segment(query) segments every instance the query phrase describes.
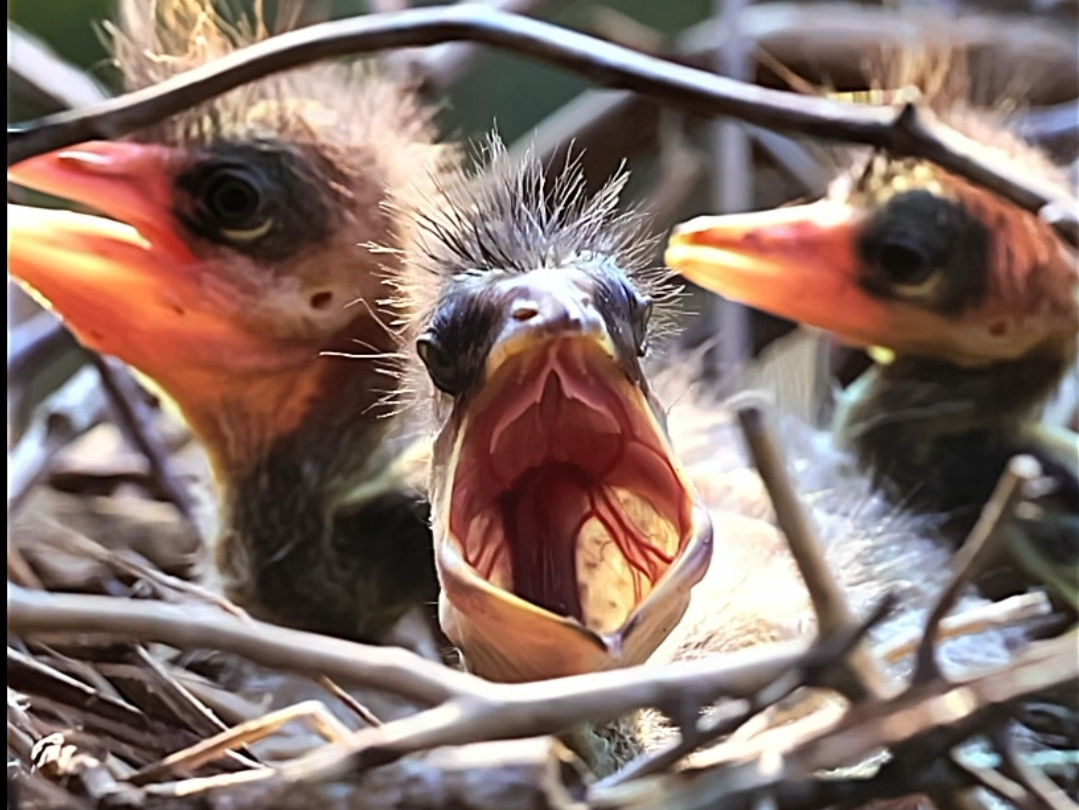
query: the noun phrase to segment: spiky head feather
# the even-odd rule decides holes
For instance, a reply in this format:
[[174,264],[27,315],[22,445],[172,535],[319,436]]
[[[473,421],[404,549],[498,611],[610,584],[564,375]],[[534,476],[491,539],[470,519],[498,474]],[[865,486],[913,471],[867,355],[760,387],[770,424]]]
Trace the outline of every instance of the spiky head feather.
[[630,175],[620,170],[597,192],[589,196],[580,162],[571,159],[552,181],[542,163],[531,149],[515,161],[497,135],[491,135],[480,145],[478,157],[482,168],[470,173],[462,171],[438,180],[438,194],[415,209],[416,235],[404,259],[408,270],[399,290],[420,322],[428,319],[442,292],[457,277],[527,273],[532,270],[605,260],[617,266],[638,291],[654,300],[660,320],[678,295],[667,282],[670,274],[651,263],[657,241],[647,230],[647,212],[621,206],[621,195]]

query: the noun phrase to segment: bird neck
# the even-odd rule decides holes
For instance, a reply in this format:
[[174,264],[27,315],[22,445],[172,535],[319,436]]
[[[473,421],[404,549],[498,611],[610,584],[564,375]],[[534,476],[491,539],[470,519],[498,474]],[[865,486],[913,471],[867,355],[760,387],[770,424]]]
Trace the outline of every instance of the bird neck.
[[[361,321],[317,351],[308,350],[304,361],[232,387],[231,394],[187,415],[208,450],[220,485],[221,532],[214,552],[229,596],[259,616],[293,625],[355,637],[357,628],[340,626],[351,609],[332,586],[357,573],[368,532],[364,525],[344,525],[340,514],[342,502],[358,483],[378,475],[387,462],[386,438],[399,421],[391,418],[396,377],[388,373],[391,357],[375,360],[324,355],[325,351],[355,352],[359,341],[364,355],[395,351],[389,336]],[[376,506],[390,509],[384,498]]]
[[1036,416],[1037,408],[1048,398],[1075,357],[1074,337],[1069,343],[1042,347],[1019,359],[968,369],[938,360],[900,355],[892,363],[875,365],[844,392],[836,415],[835,430],[840,442],[855,452],[863,466],[871,471],[877,483],[894,498],[922,510],[953,513],[959,526],[969,526],[990,494],[1011,455],[1022,450],[1024,429]]

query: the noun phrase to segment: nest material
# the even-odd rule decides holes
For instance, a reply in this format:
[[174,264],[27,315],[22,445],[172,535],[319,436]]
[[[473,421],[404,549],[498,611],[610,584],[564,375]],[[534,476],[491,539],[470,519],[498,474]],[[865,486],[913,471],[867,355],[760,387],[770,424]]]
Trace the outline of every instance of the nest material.
[[[967,681],[957,688],[930,670],[917,671],[910,689],[898,695],[840,696],[835,679],[860,633],[848,627],[783,655],[765,644],[811,638],[817,618],[757,476],[747,465],[728,413],[691,401],[671,415],[677,443],[717,514],[721,549],[686,618],[656,657],[715,666],[711,669],[649,669],[644,680],[613,672],[565,714],[556,710],[560,696],[541,684],[507,690],[429,674],[427,685],[445,687],[444,706],[426,711],[394,690],[342,692],[334,682],[304,673],[307,658],[346,648],[360,665],[373,651],[306,636],[274,669],[207,646],[133,643],[109,628],[33,630],[9,636],[8,675],[9,806],[32,808],[307,808],[506,808],[754,806],[763,801],[784,808],[862,804],[923,789],[943,800],[981,783],[1023,800],[1060,794],[1017,750],[1034,747],[1029,733],[1009,734],[1013,706],[1047,689],[1049,713],[1066,710],[1077,678],[1067,636],[1031,650],[1015,628],[965,636],[940,648],[947,675]],[[107,422],[51,461],[47,475],[23,505],[9,539],[8,572],[18,628],[32,625],[58,606],[47,594],[109,595],[134,619],[170,616],[173,637],[225,638],[206,629],[231,627],[233,641],[245,632],[249,654],[297,636],[250,622],[204,582],[206,525],[194,526],[161,498],[159,482]],[[821,527],[826,555],[854,612],[865,617],[889,584],[897,587],[908,609],[869,630],[882,660],[897,662],[893,675],[908,677],[926,613],[951,580],[944,554],[926,539],[933,527],[889,510],[810,430],[784,430],[802,493]],[[153,137],[176,142],[250,134],[291,124],[314,129],[347,90],[348,71],[314,67],[291,78],[255,83],[180,117]],[[176,41],[164,44],[130,23],[116,50],[130,87],[145,86],[267,33],[209,25],[213,4],[192,0],[167,6],[179,15]],[[678,774],[637,759],[638,770],[659,776],[597,783],[558,739],[527,735],[562,730],[569,719],[597,722],[586,741],[621,766],[642,747],[660,752],[678,736],[659,713],[611,723],[590,715],[602,697],[618,694],[628,716],[637,705],[655,705],[680,725],[691,743],[727,736]],[[783,662],[741,693],[749,705],[728,699],[697,723],[696,712],[727,692],[715,688],[727,652],[755,646]],[[1029,599],[1008,606],[965,603],[966,617],[941,625],[941,632],[961,634],[1040,612],[1043,602]],[[206,487],[205,466],[183,431],[160,415],[162,433],[173,436],[171,462]],[[322,93],[323,105],[296,110],[279,81],[301,81]],[[952,748],[983,735],[994,740],[998,760],[952,757]],[[427,131],[428,114],[405,104],[392,118],[409,131]],[[1055,760],[1054,779],[1076,791],[1076,767],[1064,756]],[[362,114],[337,121],[346,137],[370,118]],[[243,733],[231,748],[212,744],[236,727]]]
[[[782,666],[789,688],[763,684],[748,715],[731,699],[705,712],[705,721],[742,729],[724,743],[691,759],[689,771],[605,787],[553,736],[438,747],[413,742],[366,759],[311,777],[327,740],[348,740],[398,727],[394,720],[429,717],[416,702],[377,690],[355,689],[344,695],[332,681],[253,664],[227,651],[126,642],[113,633],[32,633],[9,638],[9,780],[21,807],[430,807],[644,807],[658,789],[672,807],[692,806],[693,783],[736,772],[740,744],[751,759],[784,749],[795,762],[807,739],[830,740],[884,726],[890,714],[875,702],[846,711],[847,701],[830,689],[805,689],[805,685],[831,686],[819,672]],[[199,534],[162,500],[141,461],[105,422],[59,456],[14,525],[9,550],[9,582],[23,588],[126,598],[132,615],[154,613],[154,605],[178,605],[193,624],[212,614],[255,627],[210,588],[191,582],[205,572]],[[731,650],[811,637],[816,619],[757,475],[747,465],[729,413],[689,396],[670,414],[676,442],[718,517],[720,551],[685,620],[649,667],[670,659],[718,662]],[[784,428],[793,466],[802,468],[798,485],[824,530],[826,553],[857,615],[864,616],[889,582],[909,606],[870,632],[876,647],[897,663],[891,673],[906,676],[926,611],[950,577],[941,552],[922,545],[926,528],[858,492],[858,476],[842,474],[844,458],[823,456],[811,431]],[[1021,630],[1012,628],[962,637],[941,647],[947,674],[965,678],[990,666],[990,686],[1011,695],[1004,706],[1025,695],[1013,657],[1029,656]],[[627,713],[622,720],[583,727],[584,739],[566,739],[608,770],[624,765],[643,749],[658,751],[678,737],[659,712]],[[986,702],[961,721],[927,719],[931,700],[911,700],[909,740],[961,741],[998,727],[1008,715],[980,680],[970,691]],[[833,802],[808,770],[802,778],[774,780],[771,788],[780,807],[823,807]],[[897,795],[895,781],[878,761],[863,762],[866,747],[841,763],[856,768],[849,785],[862,785],[862,800]],[[207,485],[198,449],[161,415],[179,469]],[[244,725],[272,730],[268,737],[248,732],[231,748],[198,753],[228,728]],[[988,606],[989,624],[1043,611],[1045,603],[1029,599],[1022,605]],[[521,736],[519,715],[498,704],[492,735]],[[464,721],[442,730],[464,742],[491,736],[466,730],[481,719],[464,712]],[[737,807],[754,796],[732,782],[730,802]],[[891,753],[901,761],[914,749],[901,734]],[[884,524],[883,534],[852,539],[852,530]],[[829,668],[843,657],[826,648],[834,639],[819,644]],[[701,699],[687,688],[682,700],[691,714]],[[929,564],[939,566],[936,576],[909,577]],[[948,690],[944,681],[932,682],[931,697]],[[1008,737],[1031,748],[1030,732]],[[684,723],[667,699],[663,712]],[[962,608],[987,610],[970,597]],[[372,715],[388,725],[370,730]],[[240,783],[260,773],[273,778]],[[905,539],[914,548],[895,553]],[[713,452],[694,452],[706,442]]]

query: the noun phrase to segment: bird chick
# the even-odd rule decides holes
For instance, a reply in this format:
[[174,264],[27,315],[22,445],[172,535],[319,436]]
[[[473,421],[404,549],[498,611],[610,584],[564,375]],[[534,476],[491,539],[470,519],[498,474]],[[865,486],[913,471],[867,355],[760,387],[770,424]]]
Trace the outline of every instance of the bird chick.
[[412,327],[437,423],[430,486],[436,564],[441,582],[440,617],[445,634],[460,647],[468,670],[501,681],[534,680],[640,663],[652,653],[685,611],[691,586],[703,575],[711,554],[711,524],[668,441],[663,411],[640,368],[652,329],[651,320],[665,302],[659,275],[646,270],[647,249],[639,216],[619,212],[618,198],[627,176],[620,175],[589,199],[579,167],[571,165],[549,186],[534,155],[513,164],[495,137],[487,170],[449,184],[419,218],[422,235],[415,241],[401,293],[417,316]]
[[[441,615],[447,635],[462,647],[465,666],[491,679],[520,680],[605,668],[632,659],[653,664],[708,656],[808,636],[816,623],[808,593],[769,506],[767,494],[748,460],[732,413],[695,385],[698,358],[661,346],[665,297],[656,274],[643,272],[643,222],[617,208],[622,176],[588,199],[578,173],[570,168],[548,189],[534,157],[511,165],[495,141],[492,169],[448,189],[426,219],[421,258],[410,262],[400,290],[420,317],[411,325],[418,342],[417,385],[427,383],[438,428],[431,475],[436,555],[442,584]],[[873,631],[874,643],[888,646],[916,631],[949,578],[948,551],[933,541],[940,524],[936,517],[907,514],[878,496],[847,455],[806,423],[786,416],[778,421],[797,484],[820,530],[823,551],[855,614],[862,618],[888,593],[899,600],[895,615]],[[696,563],[693,538],[642,602],[621,573],[633,563],[629,553],[647,554],[644,531],[627,547],[618,533],[599,535],[609,549],[598,566],[586,567],[589,511],[621,473],[615,463],[589,500],[580,481],[619,450],[614,427],[650,411],[664,431],[653,433],[653,464],[633,471],[641,480],[676,481],[700,529],[715,527],[716,547]],[[581,724],[562,737],[599,775],[609,774],[635,756],[668,743],[676,731],[654,712],[641,712],[609,722]],[[943,643],[940,654],[951,676],[1006,661],[1024,637],[1014,628]],[[674,621],[634,648],[634,618],[622,625],[623,658],[591,639],[605,614],[594,609],[596,592],[621,601],[641,619],[669,615]],[[631,499],[621,499],[625,511],[599,515],[611,526],[627,516],[662,538],[662,523],[639,523]],[[575,541],[574,571],[558,556],[566,539]],[[797,703],[795,712],[820,707],[820,695]],[[647,298],[656,301],[654,316],[642,317]],[[982,603],[977,597],[964,597],[961,609]],[[669,413],[655,402],[673,403]]]
[[[874,352],[878,362],[844,393],[836,415],[835,434],[842,446],[851,448],[893,501],[951,518],[950,535],[957,540],[968,532],[1012,455],[1029,452],[1039,459],[1054,484],[1038,520],[1021,519],[1010,548],[1031,576],[1050,585],[1068,605],[1079,605],[1079,446],[1075,435],[1038,425],[1038,412],[1076,360],[1079,332],[1079,278],[1075,253],[1036,215],[924,160],[860,153],[851,169],[838,176],[822,201],[758,213],[696,219],[675,228],[665,256],[670,266],[693,281],[734,300],[832,332],[849,343],[886,349]],[[891,87],[918,86],[925,108],[969,137],[980,158],[1014,167],[1048,187],[1067,192],[1063,177],[1042,154],[1013,135],[990,112],[969,103],[961,53],[898,56],[892,64]],[[996,594],[1024,587],[1007,582]]]
[[[393,407],[399,340],[387,324],[400,314],[385,299],[384,277],[401,271],[397,255],[374,247],[402,245],[412,225],[386,205],[429,193],[435,177],[454,162],[453,150],[437,144],[430,111],[409,92],[362,65],[321,64],[253,82],[123,141],[86,143],[22,162],[9,170],[9,180],[98,210],[108,217],[9,205],[10,273],[53,308],[85,346],[128,362],[175,401],[209,455],[220,489],[222,527],[215,554],[229,596],[259,616],[298,627],[364,640],[379,640],[412,605],[433,602],[437,590],[423,500],[387,474],[404,428]],[[124,0],[112,38],[127,90],[138,90],[269,36],[263,21],[229,23],[206,0]]]

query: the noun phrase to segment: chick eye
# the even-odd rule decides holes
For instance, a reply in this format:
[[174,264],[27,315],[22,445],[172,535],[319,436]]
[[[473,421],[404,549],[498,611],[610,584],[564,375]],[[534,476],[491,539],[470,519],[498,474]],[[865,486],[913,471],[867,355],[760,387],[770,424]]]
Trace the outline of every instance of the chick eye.
[[631,317],[631,321],[635,345],[638,356],[642,357],[646,354],[648,346],[648,328],[653,308],[652,300],[646,297],[640,298],[635,296],[632,300],[634,301]]
[[925,250],[910,239],[900,238],[892,238],[879,245],[876,263],[892,283],[903,286],[917,285],[925,281],[932,275],[934,268],[930,259]]
[[417,352],[436,388],[451,396],[457,396],[461,391],[460,376],[451,356],[437,343],[432,335],[428,334],[418,338],[416,345]]
[[201,202],[206,213],[223,235],[238,241],[249,241],[266,234],[273,221],[262,215],[264,198],[257,179],[248,170],[231,167],[217,170],[204,183],[201,194]]

